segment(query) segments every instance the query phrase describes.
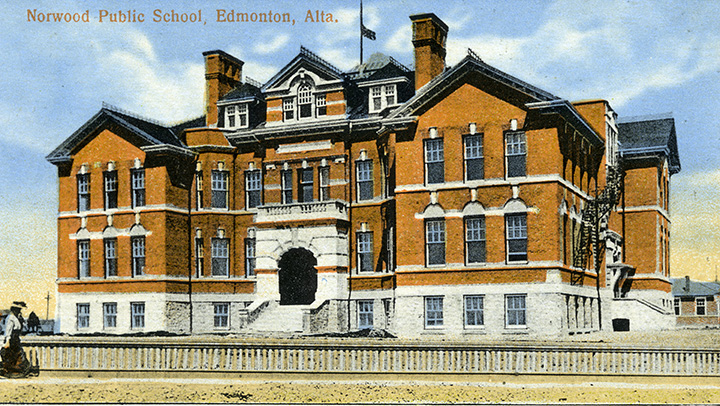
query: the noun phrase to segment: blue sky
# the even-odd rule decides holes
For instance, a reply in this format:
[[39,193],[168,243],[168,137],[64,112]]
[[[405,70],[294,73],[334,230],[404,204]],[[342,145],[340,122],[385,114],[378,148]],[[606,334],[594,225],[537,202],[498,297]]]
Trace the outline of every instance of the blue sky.
[[[135,1],[67,1],[27,1],[20,5],[0,4],[2,34],[0,42],[0,232],[0,308],[6,308],[12,300],[24,299],[43,317],[45,312],[44,294],[55,291],[57,186],[55,167],[43,158],[99,110],[103,101],[167,124],[202,115],[203,90],[203,51],[221,49],[245,61],[243,74],[265,82],[305,46],[344,70],[359,62],[358,1],[318,1],[294,2],[277,0],[232,2],[165,1],[154,3]],[[672,275],[712,280],[720,263],[720,218],[713,207],[720,202],[720,141],[718,136],[720,103],[720,1],[525,1],[515,0],[493,1],[381,1],[365,0],[365,25],[377,32],[377,41],[365,41],[365,55],[383,51],[407,65],[413,65],[409,14],[434,12],[450,26],[447,63],[456,64],[470,47],[488,63],[567,100],[607,99],[620,116],[674,113],[683,172],[673,177],[671,189]],[[216,8],[246,12],[288,12],[296,21],[295,25],[256,23],[216,23]],[[90,12],[90,23],[28,23],[27,9],[43,12]],[[201,9],[205,24],[150,22],[154,9],[191,13]],[[145,13],[145,23],[98,23],[99,10]],[[304,23],[307,10],[331,12],[338,23]]]

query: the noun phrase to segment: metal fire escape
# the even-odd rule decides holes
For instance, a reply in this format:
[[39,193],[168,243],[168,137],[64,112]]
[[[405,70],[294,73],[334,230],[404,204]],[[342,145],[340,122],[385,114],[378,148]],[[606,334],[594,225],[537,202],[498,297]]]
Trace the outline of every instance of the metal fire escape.
[[[608,226],[609,215],[619,203],[623,184],[623,173],[621,169],[620,157],[616,156],[615,165],[607,166],[606,181],[606,186],[595,198],[588,200],[582,215],[581,227],[577,237],[573,257],[573,266],[582,270],[588,269],[589,253],[592,252],[592,257],[599,284],[601,258],[605,250],[605,232]],[[583,284],[584,271],[573,272],[571,283],[575,285]]]

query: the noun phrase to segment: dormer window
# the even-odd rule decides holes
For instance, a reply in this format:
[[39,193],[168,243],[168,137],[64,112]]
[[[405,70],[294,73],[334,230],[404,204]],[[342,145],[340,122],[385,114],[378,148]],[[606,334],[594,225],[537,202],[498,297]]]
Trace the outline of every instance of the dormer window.
[[385,85],[374,86],[370,88],[369,108],[370,112],[378,112],[390,106],[393,106],[397,104],[396,89],[396,84],[391,84]]
[[292,120],[294,119],[294,109],[295,105],[293,96],[288,98],[283,99],[283,116],[285,121]]
[[298,89],[298,106],[299,118],[307,118],[312,116],[312,91],[311,87],[307,84],[302,84]]
[[230,105],[225,108],[226,118],[226,127],[231,129],[238,128],[247,128],[249,123],[248,116],[248,108],[247,104],[240,104],[236,105]]
[[319,94],[317,95],[316,96],[316,115],[319,116],[324,116],[327,114],[326,99],[326,95],[324,94]]

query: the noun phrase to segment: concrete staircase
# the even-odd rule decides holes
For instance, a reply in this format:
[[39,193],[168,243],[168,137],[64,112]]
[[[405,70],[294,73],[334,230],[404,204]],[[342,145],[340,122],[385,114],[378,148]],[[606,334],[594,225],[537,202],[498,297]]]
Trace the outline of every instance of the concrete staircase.
[[304,310],[309,306],[305,305],[281,305],[274,303],[262,312],[254,322],[249,325],[250,330],[258,332],[277,332],[290,333],[303,331],[303,318]]

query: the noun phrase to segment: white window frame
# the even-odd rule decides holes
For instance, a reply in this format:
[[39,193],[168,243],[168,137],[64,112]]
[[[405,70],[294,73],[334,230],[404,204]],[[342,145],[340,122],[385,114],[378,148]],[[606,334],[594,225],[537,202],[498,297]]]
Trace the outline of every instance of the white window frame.
[[[469,216],[464,218],[465,226],[465,258],[466,264],[481,264],[486,262],[487,258],[486,231],[486,222],[484,216]],[[470,256],[471,244],[482,244],[484,253],[482,261],[471,261]],[[475,228],[476,223],[478,223],[480,227]]]
[[116,209],[118,208],[118,174],[116,170],[108,171],[103,173],[104,185],[104,206],[105,210]]
[[282,204],[289,204],[293,203],[293,173],[292,169],[285,169],[280,171],[281,179],[281,200]]
[[141,329],[145,328],[145,302],[130,302],[130,313],[131,319],[130,321],[131,329]]
[[105,277],[113,277],[118,276],[118,268],[117,245],[117,238],[108,238],[103,240],[104,249]]
[[108,302],[103,304],[103,325],[104,329],[109,329],[117,327],[117,302]]
[[145,274],[145,245],[146,241],[144,236],[138,236],[134,237],[131,237],[131,259],[132,273],[134,277],[141,276]]
[[224,170],[212,170],[211,175],[211,207],[215,208],[224,209],[228,209],[228,200],[229,190],[228,186],[229,172]]
[[674,311],[676,316],[677,316],[681,315],[682,311],[681,310],[681,300],[679,297],[675,297],[673,301],[674,307]]
[[[695,314],[698,316],[707,316],[707,301],[705,297],[698,297],[695,299],[696,309]],[[702,315],[701,312],[701,308],[702,310]]]
[[[506,259],[508,263],[528,262],[528,246],[527,223],[527,213],[509,213],[505,215],[506,233]],[[515,251],[511,252],[512,241],[522,241],[525,240],[525,252]],[[524,254],[524,258],[513,258],[514,255],[516,257]]]
[[369,95],[368,103],[369,113],[375,113],[380,112],[388,107],[396,106],[398,104],[397,89],[397,84],[387,84],[383,85],[378,85],[370,87],[368,94]]
[[[443,138],[432,138],[424,140],[424,152],[425,174],[425,184],[439,184],[445,182],[444,157],[444,142]],[[438,171],[438,179],[431,179],[430,171]]]
[[527,296],[524,294],[512,294],[505,296],[505,320],[507,328],[527,328]]
[[297,119],[295,115],[295,97],[287,97],[282,100],[283,114],[283,121],[293,121]]
[[[444,219],[429,219],[425,221],[425,238],[426,266],[441,266],[445,265],[447,261],[446,238],[446,225]],[[442,260],[441,262],[436,259],[431,258],[434,250],[430,250],[433,246],[442,247]]]
[[319,201],[325,201],[330,200],[330,166],[320,166],[318,169],[319,194]]
[[211,276],[216,277],[229,277],[229,239],[225,238],[212,238],[211,241],[212,245],[211,252],[212,257]]
[[245,128],[249,128],[249,111],[247,103],[239,103],[241,104],[229,105],[225,107],[225,127],[230,129]]
[[372,329],[374,326],[374,300],[358,300],[357,304],[358,312],[358,329],[362,330],[365,329]]
[[[312,86],[308,83],[303,83],[298,86],[297,93],[297,120],[309,119],[313,117],[313,105],[314,107],[313,99]],[[303,107],[307,107],[307,115],[302,115],[303,111]]]
[[[506,175],[508,178],[517,177],[523,177],[527,176],[527,141],[525,132],[520,131],[516,132],[509,132],[505,134],[506,146],[506,152],[505,156],[506,164]],[[516,160],[519,162],[521,159],[523,163],[523,169],[522,174],[516,173],[511,173],[511,160]]]
[[77,321],[77,329],[80,330],[88,329],[90,326],[90,303],[76,303]]
[[475,328],[484,326],[484,295],[467,295],[463,297],[464,323],[466,328]]
[[78,240],[77,242],[78,274],[78,278],[86,278],[90,277],[91,273],[90,267],[91,263],[90,240],[84,239],[86,240]]
[[214,324],[213,325],[215,329],[226,329],[230,327],[230,303],[226,302],[220,303],[213,303]]
[[[467,181],[484,179],[484,154],[483,145],[484,139],[483,134],[469,134],[464,137],[463,142],[464,158],[465,180]],[[480,162],[480,173],[479,177],[470,178],[468,169],[471,162],[478,161]]]
[[204,276],[204,242],[203,238],[196,237],[195,240],[196,267],[196,277],[200,277]]
[[90,210],[90,173],[85,173],[83,174],[78,174],[77,176],[78,208],[78,212],[86,211]]
[[[374,199],[373,165],[373,161],[368,159],[369,160],[360,160],[356,161],[356,169],[357,201],[370,201]],[[369,192],[369,195],[364,194]]]
[[[370,231],[366,231],[362,232],[356,232],[357,246],[357,266],[358,272],[362,272],[365,273],[374,271],[373,262],[374,264],[373,239],[373,233]],[[369,261],[370,269],[363,269],[364,259],[369,257]]]
[[137,207],[141,207],[146,205],[145,180],[145,169],[132,169],[131,172],[131,182],[132,204],[133,208]]
[[326,93],[316,94],[315,99],[316,110],[315,112],[317,117],[326,116],[327,114],[327,109],[326,94],[324,94]]
[[255,269],[256,269],[256,238],[245,238],[245,259],[246,277],[255,277],[256,275]]
[[[262,181],[262,170],[256,169],[252,170],[245,171],[246,191],[246,208],[249,209],[255,208],[262,205],[262,194],[263,190]],[[256,204],[251,204],[253,199],[253,194],[257,194],[257,199]]]
[[425,323],[425,328],[440,328],[444,326],[444,298],[441,296],[428,296],[424,297]]

